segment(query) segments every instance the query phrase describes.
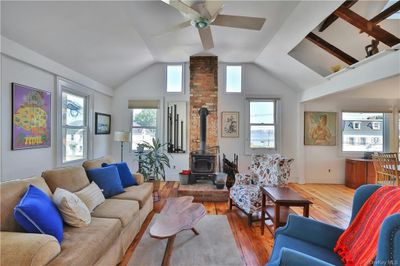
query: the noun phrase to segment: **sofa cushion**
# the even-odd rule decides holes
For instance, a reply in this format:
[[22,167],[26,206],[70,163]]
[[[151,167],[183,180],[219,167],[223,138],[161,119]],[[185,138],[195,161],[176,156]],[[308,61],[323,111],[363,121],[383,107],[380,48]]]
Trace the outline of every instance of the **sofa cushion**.
[[153,188],[153,184],[148,182],[146,182],[141,185],[128,187],[127,187],[123,193],[116,195],[111,198],[116,199],[120,199],[135,200],[139,202],[139,206],[141,210],[146,201],[149,197],[152,197]]
[[135,176],[131,173],[129,168],[126,162],[122,162],[120,163],[116,163],[110,164],[104,163],[103,162],[102,167],[106,167],[112,165],[116,166],[118,170],[119,175],[123,188],[135,185],[137,185],[137,182]]
[[117,219],[109,219],[93,217],[89,226],[79,228],[67,226],[65,227],[64,236],[64,240],[61,246],[61,253],[54,260],[49,263],[49,265],[94,265],[99,258],[106,253],[109,248],[117,241],[122,229],[120,221]]
[[110,218],[119,219],[121,222],[123,227],[125,227],[139,211],[139,205],[137,201],[129,200],[110,199],[106,199],[105,202],[95,208],[92,214],[93,217],[104,218]]
[[84,188],[89,185],[89,180],[87,176],[83,167],[79,166],[80,167],[68,167],[58,168],[46,171],[42,173],[42,176],[46,181],[51,191],[54,192],[56,188],[62,188],[67,190],[71,192],[75,192]]
[[53,236],[61,243],[63,239],[63,221],[61,215],[49,196],[39,189],[32,185],[29,185],[28,189],[23,197],[14,210],[14,216],[17,222],[29,233],[47,234]]
[[82,227],[90,224],[91,219],[90,212],[88,208],[82,200],[75,194],[63,189],[57,188],[54,193],[52,198],[54,203],[55,203],[63,218],[64,222],[72,226],[77,227]]
[[89,160],[85,161],[82,165],[86,171],[87,170],[97,168],[101,168],[103,163],[105,163],[109,164],[113,163],[113,159],[109,156],[105,156],[93,160]]
[[89,212],[91,212],[99,205],[105,201],[104,195],[103,194],[97,184],[93,182],[90,185],[79,191],[75,192],[76,195],[82,200],[89,210]]
[[270,258],[270,261],[273,262],[278,259],[281,248],[285,247],[311,256],[332,264],[335,265],[343,265],[339,256],[331,250],[325,248],[317,245],[306,242],[296,238],[291,237],[281,234],[279,234],[275,239],[273,252]]
[[118,170],[116,166],[112,165],[112,166],[105,167],[87,170],[87,174],[90,180],[94,182],[99,186],[102,191],[105,198],[109,198],[113,196],[124,192],[124,189],[121,183],[121,180],[119,176]]
[[0,204],[1,213],[0,218],[0,231],[20,232],[24,232],[23,228],[21,228],[15,220],[13,215],[14,209],[25,193],[29,185],[32,184],[40,189],[50,197],[52,194],[44,179],[41,177],[33,177],[29,178],[4,182],[0,184],[0,193],[1,197]]

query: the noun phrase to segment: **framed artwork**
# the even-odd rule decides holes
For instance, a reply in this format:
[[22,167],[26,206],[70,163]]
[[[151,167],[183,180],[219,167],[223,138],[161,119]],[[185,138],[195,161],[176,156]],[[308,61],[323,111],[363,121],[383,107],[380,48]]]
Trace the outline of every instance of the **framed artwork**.
[[335,112],[304,112],[304,145],[330,146],[336,146],[336,137],[337,115]]
[[111,115],[102,113],[95,112],[95,134],[110,134],[111,122]]
[[12,83],[12,150],[30,149],[37,148],[45,148],[51,146],[51,93],[47,91],[41,90],[15,83]]
[[222,137],[231,138],[238,138],[239,136],[239,112],[222,112],[221,120],[222,118],[221,127],[221,135]]

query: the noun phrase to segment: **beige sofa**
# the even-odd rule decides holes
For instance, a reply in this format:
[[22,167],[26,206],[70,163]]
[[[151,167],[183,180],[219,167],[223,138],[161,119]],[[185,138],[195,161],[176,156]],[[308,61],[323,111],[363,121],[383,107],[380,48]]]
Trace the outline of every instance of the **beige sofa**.
[[152,184],[143,182],[143,176],[136,175],[139,185],[125,188],[125,192],[107,200],[93,210],[91,224],[86,227],[78,228],[64,225],[64,238],[60,246],[53,236],[41,234],[28,234],[14,221],[13,210],[25,192],[29,184],[33,184],[51,196],[57,187],[63,188],[75,192],[89,185],[89,180],[86,175],[85,169],[100,167],[103,162],[112,162],[108,156],[99,159],[85,162],[82,167],[73,167],[53,169],[43,172],[42,177],[36,177],[2,183],[0,187],[1,199],[0,205],[1,209],[0,239],[1,247],[1,266],[14,265],[115,265],[122,261],[123,256],[136,235],[147,216],[153,210]]

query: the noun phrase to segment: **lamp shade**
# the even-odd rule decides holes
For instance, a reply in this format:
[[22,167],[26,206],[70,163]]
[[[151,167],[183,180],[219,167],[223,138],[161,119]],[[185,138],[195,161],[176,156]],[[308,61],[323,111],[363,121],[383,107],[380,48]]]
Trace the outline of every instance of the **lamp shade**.
[[114,141],[127,142],[131,141],[130,140],[130,133],[125,131],[115,131],[114,134]]

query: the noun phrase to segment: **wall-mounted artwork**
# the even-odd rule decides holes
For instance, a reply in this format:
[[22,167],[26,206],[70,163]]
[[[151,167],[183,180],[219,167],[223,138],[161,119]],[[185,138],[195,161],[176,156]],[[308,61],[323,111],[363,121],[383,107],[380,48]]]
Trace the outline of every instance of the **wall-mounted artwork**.
[[222,112],[221,119],[222,119],[221,124],[222,128],[221,129],[221,135],[222,137],[231,138],[238,138],[239,136],[239,112]]
[[167,140],[168,144],[167,147],[168,153],[185,153],[187,149],[186,150],[187,136],[187,103],[183,101],[179,101],[175,102],[167,102]]
[[96,112],[95,115],[95,134],[110,134],[111,124],[111,115],[107,114],[100,113]]
[[336,146],[336,132],[337,120],[335,112],[304,112],[304,145],[331,146]]
[[51,93],[15,83],[12,83],[12,150],[39,148],[51,147]]

